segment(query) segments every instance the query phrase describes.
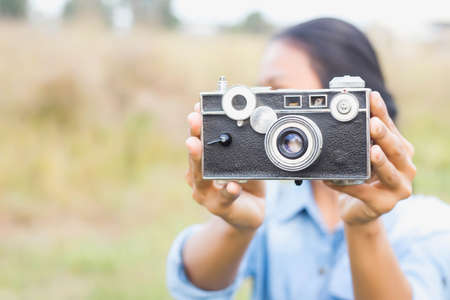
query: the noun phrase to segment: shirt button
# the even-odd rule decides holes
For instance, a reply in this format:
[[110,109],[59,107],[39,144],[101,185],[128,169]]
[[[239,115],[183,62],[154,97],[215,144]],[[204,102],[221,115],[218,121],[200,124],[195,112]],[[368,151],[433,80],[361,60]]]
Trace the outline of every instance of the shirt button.
[[319,275],[323,275],[327,272],[326,271],[324,267],[319,268],[319,272],[318,270]]

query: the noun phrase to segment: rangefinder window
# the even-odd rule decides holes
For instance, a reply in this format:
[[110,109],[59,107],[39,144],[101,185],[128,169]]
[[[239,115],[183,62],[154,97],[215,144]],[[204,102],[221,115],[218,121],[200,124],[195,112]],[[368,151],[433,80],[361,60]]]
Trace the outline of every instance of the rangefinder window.
[[312,108],[320,108],[327,107],[327,95],[310,95],[309,102],[309,106]]
[[300,108],[302,105],[302,96],[300,95],[285,95],[284,98],[284,107],[287,108],[291,108],[295,107],[296,108]]

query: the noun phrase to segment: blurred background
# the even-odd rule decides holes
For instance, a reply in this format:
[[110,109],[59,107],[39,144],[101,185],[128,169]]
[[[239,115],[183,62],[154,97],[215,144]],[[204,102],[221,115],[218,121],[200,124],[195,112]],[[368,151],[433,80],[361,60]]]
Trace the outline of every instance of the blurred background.
[[[219,75],[226,75],[229,81],[251,85],[257,81],[259,62],[268,38],[279,28],[319,16],[336,16],[355,23],[367,33],[378,51],[387,79],[400,107],[399,127],[416,148],[417,177],[414,192],[435,195],[450,202],[450,16],[447,2],[430,0],[420,6],[409,3],[406,13],[400,1],[379,0],[374,8],[354,1],[316,1],[306,5],[303,1],[131,0],[0,0],[0,299],[170,299],[165,286],[165,259],[172,240],[187,225],[203,221],[208,214],[191,199],[191,192],[183,180],[187,164],[184,141],[187,136],[186,116],[203,91],[215,89]],[[238,299],[248,299],[249,287],[248,283],[239,292]]]

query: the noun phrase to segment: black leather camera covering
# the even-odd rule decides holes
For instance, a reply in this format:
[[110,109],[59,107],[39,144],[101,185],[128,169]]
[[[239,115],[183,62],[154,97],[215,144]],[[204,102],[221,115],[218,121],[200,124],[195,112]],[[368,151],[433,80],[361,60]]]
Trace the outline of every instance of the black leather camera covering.
[[[245,119],[243,127],[238,127],[235,120],[230,119],[225,115],[203,115],[204,159],[203,163],[204,177],[218,179],[241,179],[250,178],[273,179],[279,178],[290,179],[366,179],[368,175],[368,161],[367,120],[365,111],[359,112],[356,118],[349,122],[341,122],[334,119],[330,112],[298,112],[294,109],[289,109],[289,112],[277,113],[278,117],[289,115],[299,115],[307,117],[316,123],[321,131],[323,139],[323,147],[320,156],[312,165],[301,171],[291,172],[282,170],[275,166],[267,157],[264,146],[265,134],[256,133],[251,127],[249,121]],[[283,105],[280,95],[266,94],[258,97],[258,106],[265,105],[273,108],[286,110]],[[221,96],[209,96],[203,99],[203,111],[215,111],[222,109],[216,105],[220,104]],[[228,147],[220,144],[209,145],[205,143],[216,138],[222,133],[229,133],[232,137],[232,142]],[[360,108],[365,108],[366,99],[365,92],[356,94],[360,104]],[[308,97],[303,97],[302,109],[314,110],[308,108]],[[328,102],[332,97],[332,93],[328,93]]]

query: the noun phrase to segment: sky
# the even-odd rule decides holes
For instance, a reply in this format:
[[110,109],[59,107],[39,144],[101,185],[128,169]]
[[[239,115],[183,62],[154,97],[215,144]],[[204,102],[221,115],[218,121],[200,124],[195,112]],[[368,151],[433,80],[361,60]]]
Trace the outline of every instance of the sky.
[[[435,21],[445,21],[450,22],[450,0],[407,1],[403,0],[378,0],[374,1],[358,0],[266,0],[173,0],[173,12],[184,24],[195,26],[230,24],[237,23],[250,13],[256,11],[260,12],[276,25],[284,26],[316,17],[325,16],[339,17],[363,26],[368,24],[379,23],[398,31],[406,33],[416,31],[425,25]],[[57,17],[61,12],[66,0],[31,0],[31,4],[34,9],[50,17]]]
[[395,25],[405,26],[440,19],[446,19],[450,22],[450,0],[433,0],[419,1],[385,0],[368,1],[360,0],[310,0],[306,1],[290,0],[250,0],[246,1],[238,0],[175,0],[173,7],[175,12],[183,21],[195,23],[213,23],[217,22],[232,23],[241,18],[252,11],[260,11],[270,20],[276,24],[287,25],[297,21],[325,15],[341,17],[357,23],[363,24],[368,22],[379,21]]
[[32,8],[36,11],[43,14],[50,18],[54,18],[59,16],[62,13],[66,0],[29,0],[29,2]]

